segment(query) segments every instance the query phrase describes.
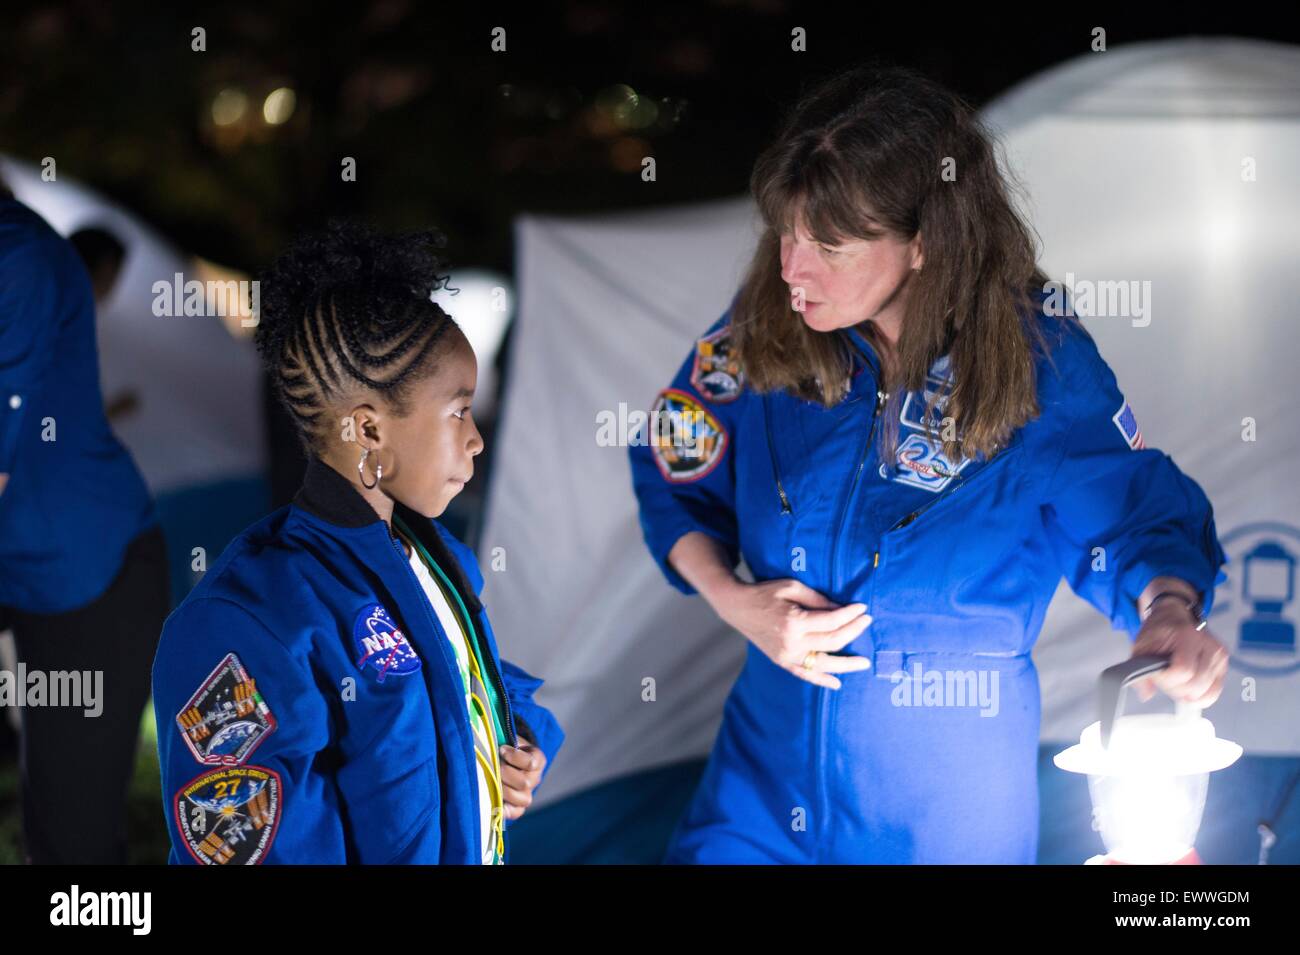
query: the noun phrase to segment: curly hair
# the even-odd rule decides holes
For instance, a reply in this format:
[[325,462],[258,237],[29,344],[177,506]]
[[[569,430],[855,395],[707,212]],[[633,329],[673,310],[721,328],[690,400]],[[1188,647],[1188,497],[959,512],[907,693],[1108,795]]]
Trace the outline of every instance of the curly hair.
[[303,234],[259,277],[259,301],[255,342],[278,397],[293,419],[306,452],[319,452],[325,435],[325,417],[331,403],[365,388],[380,395],[399,418],[409,413],[409,388],[429,371],[443,344],[458,339],[448,331],[459,326],[430,297],[435,290],[447,287],[448,277],[439,273],[445,264],[436,251],[446,244],[445,237],[435,229],[390,237],[355,221],[331,220],[324,229]]

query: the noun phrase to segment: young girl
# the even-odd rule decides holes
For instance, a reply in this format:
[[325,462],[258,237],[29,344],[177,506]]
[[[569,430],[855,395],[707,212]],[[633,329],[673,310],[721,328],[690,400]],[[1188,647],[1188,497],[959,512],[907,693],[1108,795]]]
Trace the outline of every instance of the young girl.
[[501,659],[479,595],[484,582],[471,551],[434,520],[472,477],[474,458],[484,446],[469,409],[476,382],[476,360],[460,328],[429,297],[441,285],[432,232],[390,239],[358,225],[337,224],[299,241],[261,279],[257,344],[282,400],[297,424],[310,462],[295,501],[247,529],[230,545],[165,624],[154,668],[154,700],[172,863],[500,863],[506,855],[505,822],[524,813],[564,737],[553,716],[530,699],[541,682]]

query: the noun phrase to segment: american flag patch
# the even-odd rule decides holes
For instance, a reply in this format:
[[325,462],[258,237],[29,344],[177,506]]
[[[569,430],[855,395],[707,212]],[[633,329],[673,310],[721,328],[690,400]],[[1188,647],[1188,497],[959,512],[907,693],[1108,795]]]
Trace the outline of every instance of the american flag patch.
[[1122,406],[1112,419],[1130,447],[1135,450],[1145,449],[1145,443],[1134,414],[1126,399]]

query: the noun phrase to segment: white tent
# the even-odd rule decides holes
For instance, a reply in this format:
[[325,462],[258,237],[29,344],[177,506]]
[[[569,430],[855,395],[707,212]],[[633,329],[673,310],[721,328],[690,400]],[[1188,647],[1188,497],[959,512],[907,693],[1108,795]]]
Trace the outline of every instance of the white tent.
[[[1294,170],[1300,167],[1300,49],[1239,40],[1179,40],[1089,54],[1028,80],[985,110],[1032,200],[1028,212],[1043,240],[1045,269],[1060,281],[1150,281],[1150,317],[1085,317],[1135,410],[1147,443],[1167,451],[1209,494],[1231,563],[1213,629],[1235,653],[1224,699],[1209,712],[1222,733],[1256,752],[1300,752],[1293,563],[1288,603],[1286,554],[1300,557],[1300,426],[1289,412],[1300,339],[1289,327],[1288,278],[1300,240]],[[726,309],[755,238],[751,205],[741,201],[580,220],[526,217],[518,226],[520,308],[481,559],[488,572],[486,597],[505,654],[547,679],[540,696],[569,731],[569,740],[539,797],[541,804],[619,775],[707,753],[742,649],[742,639],[717,621],[703,600],[682,598],[661,579],[641,541],[624,448],[596,445],[596,414],[646,408],[700,333]],[[1128,641],[1063,586],[1036,654],[1043,675],[1043,739],[1069,741],[1091,720],[1097,674],[1128,655]],[[1255,586],[1272,599],[1243,599],[1241,563],[1247,551],[1256,552]],[[1242,703],[1243,677],[1254,677],[1255,702]],[[1244,418],[1254,418],[1257,441],[1243,441]],[[655,702],[643,699],[644,679],[654,679]]]
[[[480,555],[487,579],[485,597],[505,656],[546,679],[539,699],[552,708],[569,736],[538,801],[539,806],[609,778],[708,752],[720,720],[722,701],[741,665],[743,640],[720,623],[702,600],[685,598],[667,586],[642,544],[624,446],[597,446],[598,415],[645,409],[681,363],[695,337],[726,309],[754,240],[747,201],[737,201],[594,220],[522,219],[517,226],[519,308]],[[646,679],[653,679],[653,701],[645,699]]]
[[[983,115],[999,134],[1030,200],[1026,212],[1043,239],[1043,266],[1050,276],[1082,286],[1104,281],[1150,283],[1147,315],[1106,313],[1083,318],[1130,400],[1147,444],[1165,451],[1203,487],[1215,507],[1219,536],[1229,557],[1229,581],[1217,591],[1211,627],[1234,655],[1222,698],[1207,714],[1222,734],[1258,754],[1300,754],[1300,658],[1296,654],[1296,566],[1300,548],[1300,427],[1293,413],[1300,348],[1288,288],[1300,242],[1300,188],[1293,172],[1300,167],[1300,47],[1236,39],[1187,39],[1139,45],[1084,56],[1021,84],[988,106]],[[1044,740],[1071,740],[1095,717],[1094,674],[1129,655],[1128,643],[1065,587],[1052,608],[1035,656],[1042,675]],[[1253,551],[1250,594],[1244,594],[1243,558]]]

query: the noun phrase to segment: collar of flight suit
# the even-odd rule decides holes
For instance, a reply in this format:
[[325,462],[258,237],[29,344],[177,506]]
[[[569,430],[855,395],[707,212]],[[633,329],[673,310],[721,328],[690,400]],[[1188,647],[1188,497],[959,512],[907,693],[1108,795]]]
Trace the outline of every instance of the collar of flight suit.
[[854,364],[860,369],[864,367],[871,371],[878,383],[880,379],[880,362],[875,350],[857,326],[851,326],[844,330],[851,347],[851,353]]
[[[361,528],[384,521],[347,478],[314,455],[309,458],[302,485],[292,501],[294,506],[331,525],[346,528]],[[477,613],[483,608],[461,565],[428,518],[394,499],[394,516],[405,524],[447,575],[470,613]],[[386,526],[385,533],[394,540],[392,529]]]

